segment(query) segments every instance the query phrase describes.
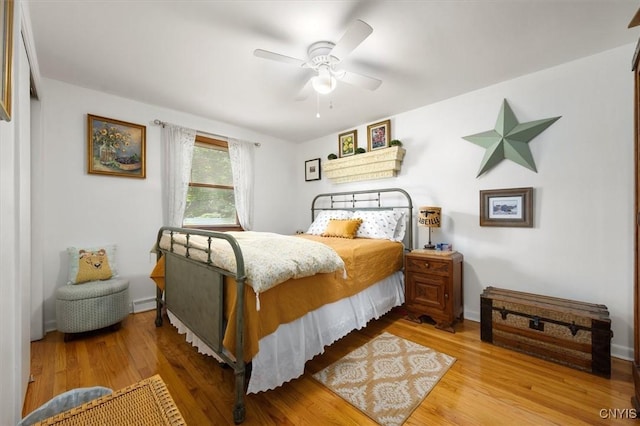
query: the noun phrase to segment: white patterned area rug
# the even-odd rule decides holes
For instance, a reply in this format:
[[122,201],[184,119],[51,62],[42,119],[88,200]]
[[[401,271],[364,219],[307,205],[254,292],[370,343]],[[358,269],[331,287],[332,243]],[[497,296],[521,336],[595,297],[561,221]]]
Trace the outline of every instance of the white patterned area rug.
[[313,377],[378,423],[385,426],[402,425],[457,359],[453,357],[385,332],[331,365],[313,375]]

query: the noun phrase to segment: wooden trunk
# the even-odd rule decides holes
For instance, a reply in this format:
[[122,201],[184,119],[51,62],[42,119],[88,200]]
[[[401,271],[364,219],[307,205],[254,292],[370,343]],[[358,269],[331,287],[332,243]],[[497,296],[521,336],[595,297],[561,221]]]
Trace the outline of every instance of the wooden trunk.
[[609,378],[611,374],[611,362],[610,351],[612,334],[608,308],[604,305],[593,304],[490,287],[486,287],[481,296],[481,340],[575,368]]

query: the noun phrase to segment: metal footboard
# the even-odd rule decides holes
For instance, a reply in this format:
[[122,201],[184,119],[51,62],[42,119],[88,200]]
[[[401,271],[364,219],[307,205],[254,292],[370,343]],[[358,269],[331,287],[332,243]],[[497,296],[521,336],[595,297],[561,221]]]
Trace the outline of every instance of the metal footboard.
[[[165,288],[163,292],[158,286],[156,300],[156,326],[162,326],[162,306],[165,306],[199,338],[214,350],[216,354],[235,370],[235,402],[233,412],[234,422],[238,424],[244,421],[246,413],[244,401],[246,367],[244,361],[244,287],[246,279],[243,256],[237,241],[226,233],[171,227],[163,227],[158,231],[157,242],[157,258],[165,257]],[[233,359],[224,352],[222,343],[225,329],[224,304],[224,276],[233,277],[237,283],[236,310],[236,350]],[[214,266],[211,261],[212,248],[210,243],[215,239],[222,239],[227,241],[233,250],[237,267],[235,273]],[[207,238],[208,244],[207,253],[208,261],[203,263],[192,259],[189,252],[196,249],[188,242],[192,235],[201,235]],[[186,234],[185,256],[174,253],[175,246],[174,234]],[[165,232],[170,235],[171,243],[168,249],[160,247],[160,241]]]

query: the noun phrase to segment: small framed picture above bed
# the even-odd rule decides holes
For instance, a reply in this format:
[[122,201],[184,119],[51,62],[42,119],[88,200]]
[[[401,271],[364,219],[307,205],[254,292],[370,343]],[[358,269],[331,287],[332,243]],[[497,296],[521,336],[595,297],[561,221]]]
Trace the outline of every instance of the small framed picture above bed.
[[88,174],[97,174],[126,177],[140,178],[144,179],[146,175],[146,126],[88,114],[87,119],[87,137],[88,147],[87,151],[88,169]]
[[379,149],[387,148],[389,146],[391,129],[391,124],[390,120],[386,120],[381,122],[373,124],[367,126],[368,148],[369,151],[373,151]]
[[305,181],[311,181],[320,180],[321,178],[320,161],[320,157],[315,159],[305,161]]
[[347,132],[342,133],[338,135],[339,151],[339,157],[344,157],[354,155],[356,151],[357,147],[357,130],[354,129]]
[[518,188],[491,190],[480,190],[480,226],[515,227],[533,227],[533,187],[527,187],[525,188]]

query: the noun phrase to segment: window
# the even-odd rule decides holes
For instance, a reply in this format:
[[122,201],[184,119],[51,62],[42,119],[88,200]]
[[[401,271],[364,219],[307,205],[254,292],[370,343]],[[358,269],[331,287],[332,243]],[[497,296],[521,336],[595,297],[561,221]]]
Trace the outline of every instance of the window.
[[197,135],[195,142],[192,162],[191,177],[188,190],[183,226],[203,229],[224,230],[241,230],[237,217],[235,206],[233,180],[227,142],[222,141]]

